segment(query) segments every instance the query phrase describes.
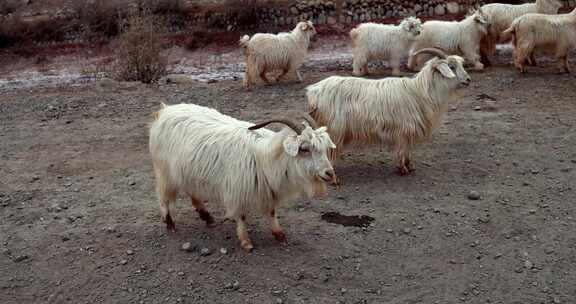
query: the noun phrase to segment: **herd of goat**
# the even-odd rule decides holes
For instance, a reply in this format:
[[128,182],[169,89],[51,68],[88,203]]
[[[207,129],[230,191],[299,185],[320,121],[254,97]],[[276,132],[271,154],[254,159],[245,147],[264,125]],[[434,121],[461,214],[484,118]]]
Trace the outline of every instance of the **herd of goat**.
[[[535,65],[534,50],[539,49],[553,50],[567,72],[569,71],[567,56],[576,46],[576,8],[571,13],[556,15],[561,5],[557,0],[538,0],[534,3],[520,5],[486,4],[459,22],[429,21],[422,24],[418,18],[408,17],[398,25],[364,23],[350,31],[353,49],[353,73],[357,76],[366,75],[369,60],[389,60],[395,76],[399,74],[400,60],[409,56],[408,69],[420,69],[413,77],[391,77],[380,79],[332,76],[307,87],[308,112],[297,118],[275,118],[256,124],[236,119],[209,108],[192,104],[162,105],[151,126],[149,146],[153,162],[162,219],[170,230],[176,230],[169,208],[179,193],[186,194],[202,220],[213,226],[214,220],[204,205],[205,200],[223,202],[227,217],[236,220],[238,237],[243,250],[250,251],[254,248],[247,232],[246,218],[251,211],[258,211],[269,218],[273,235],[279,242],[287,242],[277,218],[277,207],[304,195],[311,197],[326,193],[326,182],[338,183],[332,164],[345,147],[352,145],[382,144],[393,154],[401,176],[413,171],[410,154],[414,145],[429,138],[456,95],[458,89],[469,84],[471,80],[464,67],[469,64],[479,71],[492,62],[496,43],[512,40],[515,51],[515,66],[524,73],[524,62]],[[309,44],[316,31],[312,22],[302,21],[290,33],[245,35],[239,41],[246,54],[245,88],[250,89],[257,75],[268,84],[266,73],[281,70],[276,82],[290,72],[294,73],[301,82],[303,77],[297,70],[305,60]],[[281,123],[288,127],[277,132],[263,128],[272,123]]]

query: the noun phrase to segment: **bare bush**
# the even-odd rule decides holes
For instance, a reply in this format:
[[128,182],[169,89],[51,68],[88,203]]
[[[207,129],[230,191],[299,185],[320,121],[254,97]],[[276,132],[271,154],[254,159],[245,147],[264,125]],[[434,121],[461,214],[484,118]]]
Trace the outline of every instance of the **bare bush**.
[[114,78],[125,81],[140,81],[144,83],[150,83],[155,82],[162,77],[166,73],[167,61],[166,57],[161,54],[163,50],[161,36],[163,29],[160,21],[146,11],[141,11],[131,14],[127,21],[126,30],[119,38],[119,44],[116,54],[116,60],[113,65],[112,72]]

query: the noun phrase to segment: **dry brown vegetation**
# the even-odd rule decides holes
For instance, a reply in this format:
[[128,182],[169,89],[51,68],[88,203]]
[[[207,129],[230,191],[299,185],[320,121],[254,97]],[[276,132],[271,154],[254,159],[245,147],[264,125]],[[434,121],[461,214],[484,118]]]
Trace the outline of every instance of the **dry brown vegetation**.
[[126,29],[119,37],[119,43],[115,55],[116,59],[112,65],[110,73],[113,78],[125,81],[140,81],[144,83],[150,83],[155,82],[166,73],[167,59],[162,54],[163,47],[162,42],[162,34],[164,26],[160,20],[146,10],[133,12],[127,20]]
[[121,34],[124,25],[129,17],[127,12],[131,9],[138,11],[146,10],[159,19],[164,19],[170,27],[184,27],[189,11],[183,0],[138,0],[130,4],[126,1],[108,0],[84,1],[70,1],[70,8],[74,13],[65,17],[51,18],[22,18],[17,11],[23,6],[22,1],[8,0],[1,0],[0,5],[0,15],[5,15],[0,22],[0,48],[28,45],[36,42],[57,41],[62,41],[72,37],[82,36],[89,42],[93,40],[109,40]]

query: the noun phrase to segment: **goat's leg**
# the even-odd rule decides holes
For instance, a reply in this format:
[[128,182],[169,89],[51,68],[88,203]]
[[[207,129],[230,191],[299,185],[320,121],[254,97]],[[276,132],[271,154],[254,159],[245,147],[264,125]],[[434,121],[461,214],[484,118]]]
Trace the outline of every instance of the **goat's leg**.
[[170,214],[169,206],[172,200],[169,199],[169,197],[176,196],[176,194],[169,193],[171,194],[167,194],[160,198],[159,202],[160,202],[161,219],[166,225],[167,230],[174,232],[176,232],[176,229],[175,224]]
[[249,58],[246,62],[246,68],[243,82],[244,88],[248,91],[252,90],[251,89],[252,79],[252,75],[251,70],[253,65],[250,61]]
[[266,75],[267,70],[266,67],[262,67],[260,71],[259,72],[259,76],[263,81],[266,85],[270,85],[270,83],[267,78]]
[[401,74],[400,67],[400,58],[398,57],[392,57],[390,60],[390,65],[392,68],[392,75],[394,76],[398,76]]
[[303,78],[299,70],[297,69],[295,69],[295,73],[297,77],[298,81],[298,82],[302,83],[303,82]]
[[480,49],[480,62],[484,64],[487,67],[492,65],[491,59],[493,55],[495,48],[494,37],[491,36],[493,35],[487,35],[481,40]]
[[158,197],[161,216],[161,220],[165,223],[168,230],[175,232],[176,230],[175,224],[170,214],[169,206],[171,202],[175,201],[177,196],[177,190],[172,189],[166,177],[166,173],[164,169],[164,164],[160,162],[154,162],[154,167],[156,186],[156,190]]
[[246,226],[246,216],[244,215],[240,215],[240,216],[237,220],[237,235],[240,241],[240,244],[243,250],[249,253],[253,250],[253,247],[252,242],[249,237]]
[[276,77],[276,82],[280,82],[281,79],[288,73],[290,69],[288,68],[284,68],[283,70],[282,68],[282,73]]
[[410,55],[408,59],[407,66],[409,70],[414,71],[416,67],[417,61],[417,56],[413,55]]
[[195,198],[191,195],[189,195],[192,205],[195,209],[196,211],[199,215],[200,219],[204,221],[208,227],[213,227],[215,223],[215,220],[207,210],[205,205],[202,201]]
[[474,65],[474,69],[478,71],[483,70],[485,65],[480,62],[480,60],[479,49],[474,49],[467,47],[462,51],[464,56],[467,61]]
[[565,73],[570,73],[569,59],[567,54],[563,54],[565,55],[560,56],[561,64]]
[[413,172],[417,169],[415,169],[412,162],[411,161],[411,153],[409,152],[406,153],[405,162],[405,167],[408,168],[409,172]]
[[517,68],[520,73],[524,73],[525,72],[524,63],[526,59],[525,53],[527,52],[522,48],[517,48],[516,51],[514,63],[516,68]]
[[398,165],[397,168],[397,173],[400,175],[404,176],[410,174],[411,170],[408,166],[410,162],[409,159],[409,155],[406,143],[402,142],[398,143],[397,143],[394,149],[395,155],[396,160]]
[[535,51],[533,51],[530,53],[529,60],[529,65],[532,66],[537,66],[537,62],[535,56]]
[[273,209],[272,210],[269,215],[270,219],[271,229],[272,233],[277,241],[281,243],[287,243],[287,239],[285,234],[279,224],[276,211],[277,210]]
[[354,54],[353,63],[353,74],[356,76],[364,76],[368,72],[365,68],[367,61],[365,54],[361,54],[357,53],[359,54]]
[[530,56],[534,51],[534,44],[528,41],[520,42],[522,41],[516,41],[516,52],[515,65],[521,73],[525,72],[524,62],[526,61],[526,58]]

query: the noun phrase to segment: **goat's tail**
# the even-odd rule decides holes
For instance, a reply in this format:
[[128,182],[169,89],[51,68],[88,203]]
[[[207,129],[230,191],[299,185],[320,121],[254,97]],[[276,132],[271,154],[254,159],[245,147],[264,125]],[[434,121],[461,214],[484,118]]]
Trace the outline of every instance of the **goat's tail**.
[[514,45],[516,33],[517,21],[515,20],[510,26],[509,28],[502,32],[501,36],[500,37],[501,40],[504,41],[512,40]]
[[154,120],[158,120],[160,116],[162,110],[166,108],[166,104],[162,102],[160,104],[160,110],[154,112],[150,115],[152,116]]
[[245,35],[240,38],[239,43],[240,47],[245,48],[249,47],[248,46],[248,43],[250,39],[250,37],[249,35]]

